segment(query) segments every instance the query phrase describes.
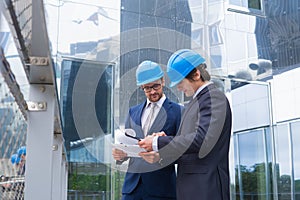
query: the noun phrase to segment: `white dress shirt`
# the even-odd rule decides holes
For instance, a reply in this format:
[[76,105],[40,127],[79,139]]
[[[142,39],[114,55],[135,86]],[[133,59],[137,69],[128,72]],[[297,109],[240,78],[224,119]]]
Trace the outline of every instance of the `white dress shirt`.
[[149,117],[150,112],[151,108],[150,104],[153,103],[157,104],[156,105],[156,107],[153,114],[151,122],[152,120],[152,123],[155,119],[163,104],[166,99],[166,97],[163,93],[163,96],[159,99],[160,100],[156,102],[152,102],[148,99],[147,98],[147,102],[142,114],[141,120],[142,126],[143,131],[145,127],[144,127],[146,122]]

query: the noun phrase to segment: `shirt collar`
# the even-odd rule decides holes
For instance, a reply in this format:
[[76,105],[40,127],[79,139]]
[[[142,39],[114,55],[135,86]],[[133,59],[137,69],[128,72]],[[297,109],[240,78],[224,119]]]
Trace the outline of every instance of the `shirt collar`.
[[[157,106],[162,107],[163,104],[166,99],[166,97],[164,93],[161,98],[160,97],[159,101],[155,102]],[[146,107],[150,106],[149,105],[149,103],[153,103],[147,98],[147,106]]]
[[214,83],[210,81],[204,84],[200,87],[199,87],[193,96],[193,100],[206,86],[208,86],[210,84]]

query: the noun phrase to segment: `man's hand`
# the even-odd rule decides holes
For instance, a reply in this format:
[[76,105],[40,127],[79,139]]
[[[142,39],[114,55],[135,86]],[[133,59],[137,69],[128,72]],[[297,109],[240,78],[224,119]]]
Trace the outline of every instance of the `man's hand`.
[[152,136],[168,136],[164,133],[166,132],[160,131],[162,132],[153,133]]
[[146,162],[151,163],[155,163],[159,161],[160,160],[160,156],[158,152],[152,151],[150,152],[140,152],[139,154]]
[[113,148],[112,153],[113,156],[115,160],[122,161],[127,157],[127,155],[124,151],[117,149]]
[[150,135],[138,142],[138,145],[142,148],[143,148],[148,151],[153,151],[152,147],[152,143],[154,136],[152,135]]

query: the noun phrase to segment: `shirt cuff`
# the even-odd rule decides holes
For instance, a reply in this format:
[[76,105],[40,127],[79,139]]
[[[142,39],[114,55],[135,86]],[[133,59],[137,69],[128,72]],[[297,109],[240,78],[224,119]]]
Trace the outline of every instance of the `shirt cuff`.
[[152,147],[153,151],[156,151],[157,153],[158,149],[158,137],[160,136],[154,136],[153,140],[152,141]]

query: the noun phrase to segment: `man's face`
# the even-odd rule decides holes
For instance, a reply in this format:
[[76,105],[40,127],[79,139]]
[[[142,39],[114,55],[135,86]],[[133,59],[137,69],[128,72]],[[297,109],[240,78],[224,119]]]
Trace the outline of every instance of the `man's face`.
[[163,89],[164,83],[163,79],[159,79],[159,80],[142,85],[141,87],[144,91],[147,98],[152,102],[157,102],[162,97],[163,93]]
[[184,92],[187,97],[193,96],[195,92],[195,88],[194,90],[192,82],[185,78],[180,82],[178,83],[176,87],[177,87],[177,90]]

